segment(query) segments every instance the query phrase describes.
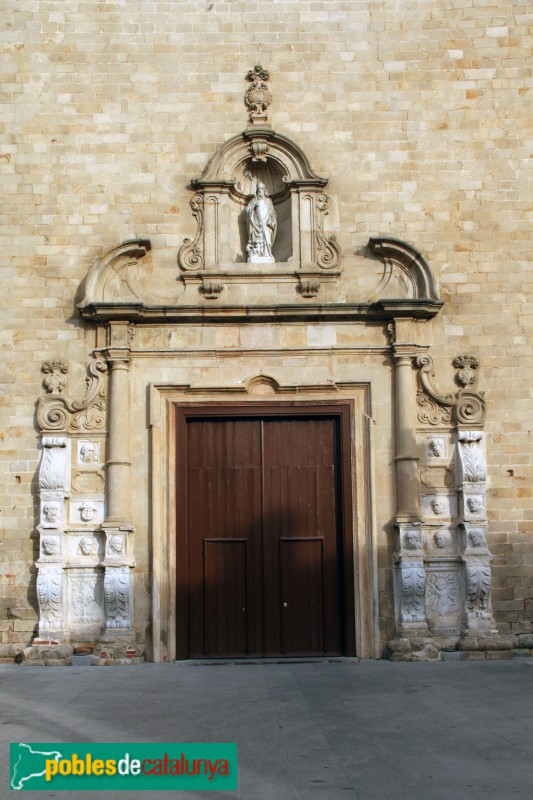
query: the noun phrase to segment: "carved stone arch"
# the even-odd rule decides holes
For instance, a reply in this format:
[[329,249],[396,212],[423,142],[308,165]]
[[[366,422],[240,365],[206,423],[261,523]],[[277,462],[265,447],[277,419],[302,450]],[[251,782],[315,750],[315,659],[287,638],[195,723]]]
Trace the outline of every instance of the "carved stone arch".
[[260,374],[251,378],[245,382],[247,393],[253,396],[272,396],[280,392],[280,386],[277,380],[270,376],[264,374]]
[[434,276],[429,265],[423,256],[416,248],[401,240],[393,238],[376,238],[369,238],[368,245],[372,252],[383,260],[385,267],[385,273],[376,293],[376,299],[391,295],[386,290],[393,277],[395,268],[401,271],[401,276],[409,299],[440,300],[436,289]]
[[246,131],[228,140],[212,158],[206,166],[200,179],[193,181],[193,185],[202,185],[206,183],[231,181],[239,164],[249,159],[257,163],[267,161],[271,159],[277,162],[282,168],[286,176],[286,182],[309,182],[323,188],[327,183],[327,179],[319,176],[311,169],[308,159],[300,147],[287,137],[270,129],[262,128]]
[[258,183],[262,181],[275,210],[277,231],[272,246],[272,258],[264,260],[287,265],[286,271],[334,269],[340,265],[340,250],[335,237],[326,235],[324,220],[328,214],[328,197],[323,193],[328,181],[313,171],[305,154],[291,139],[268,128],[256,128],[247,130],[225,142],[209,161],[200,177],[190,182],[196,193],[191,200],[191,207],[197,226],[195,235],[184,240],[178,255],[179,266],[185,272],[222,271],[230,274],[238,263],[249,261],[258,262],[247,253],[248,235],[245,208],[255,194]]
[[151,249],[150,240],[138,239],[126,241],[110,250],[103,256],[95,260],[90,267],[86,277],[84,298],[78,307],[82,308],[91,303],[100,302],[115,302],[142,303],[140,277],[138,273],[138,263]]

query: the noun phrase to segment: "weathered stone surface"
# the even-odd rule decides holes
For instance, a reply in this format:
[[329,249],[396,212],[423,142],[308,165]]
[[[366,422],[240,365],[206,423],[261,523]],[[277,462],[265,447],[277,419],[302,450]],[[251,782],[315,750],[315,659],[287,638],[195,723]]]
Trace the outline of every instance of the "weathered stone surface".
[[458,641],[458,649],[462,651],[478,651],[479,649],[478,644],[478,640],[470,637],[466,637]]
[[477,641],[479,651],[504,651],[512,649],[513,645],[512,638],[493,636],[495,637],[480,637]]
[[411,642],[407,639],[395,639],[388,642],[388,647],[391,652],[409,652],[411,649]]
[[[122,260],[105,288],[116,299],[149,293],[154,303],[167,306],[254,305],[377,303],[377,295],[408,301],[418,285],[409,271],[368,256],[369,236],[399,237],[421,248],[446,305],[430,323],[416,326],[415,349],[430,346],[443,395],[458,390],[448,366],[460,350],[480,356],[479,384],[490,406],[485,429],[488,505],[487,544],[497,556],[492,566],[495,619],[501,633],[526,636],[515,649],[532,649],[533,589],[531,521],[533,482],[530,430],[533,274],[528,260],[533,236],[526,198],[531,189],[524,166],[531,104],[524,75],[532,53],[523,3],[507,3],[498,18],[495,3],[433,0],[429,23],[427,8],[347,3],[336,0],[262,2],[259,10],[225,2],[210,16],[202,4],[188,4],[183,19],[170,4],[143,4],[139,47],[115,31],[139,31],[138,5],[125,3],[104,26],[94,4],[56,4],[35,0],[20,13],[9,3],[0,33],[8,96],[3,124],[9,133],[0,149],[3,200],[2,295],[10,305],[1,334],[5,413],[1,425],[0,496],[4,529],[0,645],[31,645],[36,604],[34,564],[42,521],[49,537],[56,521],[35,513],[34,476],[44,491],[66,490],[66,465],[76,472],[71,505],[95,542],[98,538],[81,515],[84,502],[95,502],[102,511],[106,434],[93,415],[79,415],[68,459],[56,453],[51,461],[63,471],[40,469],[32,409],[43,392],[80,401],[84,396],[88,349],[106,345],[84,325],[67,323],[91,263],[121,242],[150,238],[152,250],[122,278]],[[276,383],[255,387],[273,400],[354,398],[353,385],[369,385],[366,405],[356,413],[357,476],[374,475],[361,493],[375,510],[380,636],[377,647],[383,649],[393,630],[391,521],[395,513],[396,483],[390,368],[393,337],[388,325],[330,321],[209,324],[202,315],[194,324],[136,326],[136,334],[125,329],[123,347],[132,345],[131,420],[125,438],[131,439],[135,570],[131,602],[141,643],[150,628],[152,541],[146,525],[151,484],[147,415],[156,414],[146,386],[182,386],[186,402],[249,399],[251,393],[235,394],[252,375],[270,374]],[[194,232],[189,178],[199,175],[220,144],[248,126],[245,74],[257,62],[257,17],[261,19],[262,56],[270,74],[269,124],[281,134],[292,136],[318,174],[328,177],[328,211],[320,241],[336,236],[343,273],[333,280],[293,282],[235,280],[202,296],[197,284],[177,282],[177,251]],[[456,461],[456,446],[437,406],[422,425],[418,457],[436,478],[422,494],[446,494],[444,512],[422,499],[431,523],[447,528],[442,537],[426,536],[424,558],[461,558],[456,526],[442,522],[462,498],[447,471]],[[60,602],[75,605],[80,627],[104,607],[96,585],[79,579],[65,594],[40,591],[46,614],[53,619]],[[461,609],[454,577],[431,584],[430,608],[441,613],[436,627],[459,629]],[[474,576],[469,584],[471,609],[479,612],[489,596]],[[246,165],[261,168],[269,146],[265,139],[246,152]],[[97,555],[84,554],[79,537],[68,555],[80,569]],[[459,644],[462,653],[496,652],[473,637]],[[395,654],[425,651],[425,641],[413,642],[388,648]],[[370,412],[374,450],[371,470],[364,429]],[[423,580],[409,607],[420,612]],[[35,81],[35,63],[45,64],[45,81]],[[480,505],[471,503],[466,515],[480,519]],[[138,658],[120,647],[110,658]],[[126,590],[111,601],[129,605]],[[69,358],[69,372],[51,367]],[[50,499],[66,511],[66,497]],[[220,246],[227,246],[230,232],[224,229]],[[474,370],[461,368],[467,385]],[[164,502],[160,524],[169,523]],[[127,615],[109,621],[130,624]],[[372,601],[365,621],[371,629]]]
[[519,634],[517,638],[520,648],[533,648],[533,634]]
[[461,661],[474,661],[485,660],[487,654],[480,652],[461,652]]

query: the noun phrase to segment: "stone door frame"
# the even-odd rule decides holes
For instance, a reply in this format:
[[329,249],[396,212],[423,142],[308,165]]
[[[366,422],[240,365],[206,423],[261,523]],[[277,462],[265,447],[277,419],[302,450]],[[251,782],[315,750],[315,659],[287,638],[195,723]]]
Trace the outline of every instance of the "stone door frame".
[[370,411],[370,384],[338,385],[334,397],[329,386],[317,391],[317,386],[307,393],[304,388],[284,390],[282,399],[254,395],[255,382],[249,382],[242,396],[237,399],[233,388],[230,401],[227,387],[196,391],[192,398],[190,387],[154,383],[150,387],[149,417],[151,450],[150,475],[151,537],[152,545],[152,622],[153,662],[174,661],[176,657],[176,484],[176,447],[175,406],[230,404],[267,404],[280,403],[323,405],[342,404],[351,406],[351,480],[353,513],[357,515],[357,525],[353,524],[356,656],[364,658],[380,658],[382,654],[378,625],[377,558],[377,536],[373,506],[373,490],[372,431]]

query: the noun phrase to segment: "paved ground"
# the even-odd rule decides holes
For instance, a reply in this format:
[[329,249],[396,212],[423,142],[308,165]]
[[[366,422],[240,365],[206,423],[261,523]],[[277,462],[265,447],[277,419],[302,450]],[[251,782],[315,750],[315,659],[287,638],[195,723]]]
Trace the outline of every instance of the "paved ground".
[[[78,742],[237,741],[239,746],[239,792],[124,792],[125,799],[168,798],[222,800],[420,800],[507,800],[533,796],[533,659],[517,659],[511,662],[406,664],[385,662],[187,666],[173,664],[130,667],[30,668],[0,665],[0,800],[18,793],[8,791],[8,742]],[[23,799],[116,800],[120,792],[22,792]]]

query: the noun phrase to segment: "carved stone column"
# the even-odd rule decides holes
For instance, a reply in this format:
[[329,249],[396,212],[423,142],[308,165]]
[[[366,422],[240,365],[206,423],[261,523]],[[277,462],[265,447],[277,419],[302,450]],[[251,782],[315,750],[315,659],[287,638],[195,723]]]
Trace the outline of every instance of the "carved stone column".
[[108,348],[106,355],[109,367],[108,457],[106,463],[107,481],[107,505],[106,524],[116,525],[130,522],[131,515],[130,506],[130,473],[131,469],[130,450],[130,397],[129,374],[130,363],[129,348]]
[[392,330],[394,337],[393,351],[394,375],[395,435],[396,491],[396,526],[399,532],[399,548],[394,557],[395,598],[398,636],[410,638],[426,635],[428,630],[425,605],[425,573],[421,535],[419,461],[416,442],[416,406],[415,375],[413,368],[413,360],[417,354],[417,348],[412,342],[411,320],[395,320]]
[[395,344],[393,352],[394,368],[395,430],[397,511],[397,522],[420,521],[419,462],[416,443],[416,408],[415,375],[413,369],[413,359],[417,354],[412,345],[402,344]]

